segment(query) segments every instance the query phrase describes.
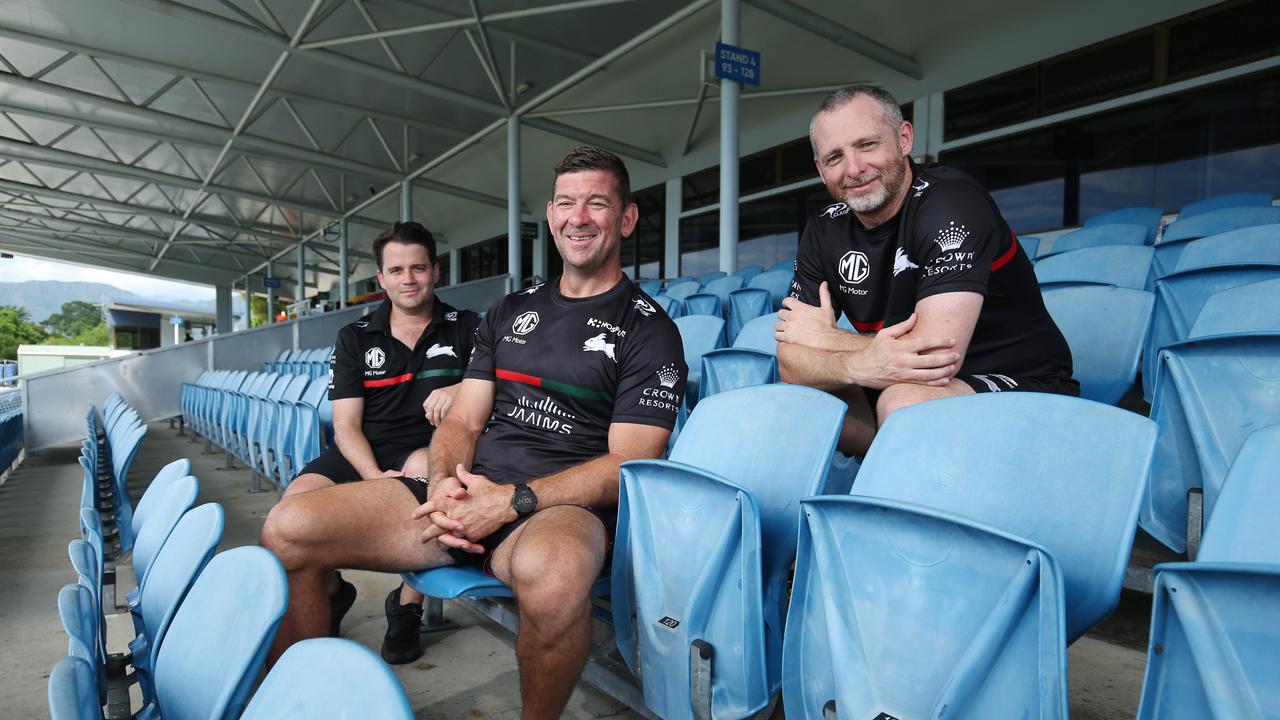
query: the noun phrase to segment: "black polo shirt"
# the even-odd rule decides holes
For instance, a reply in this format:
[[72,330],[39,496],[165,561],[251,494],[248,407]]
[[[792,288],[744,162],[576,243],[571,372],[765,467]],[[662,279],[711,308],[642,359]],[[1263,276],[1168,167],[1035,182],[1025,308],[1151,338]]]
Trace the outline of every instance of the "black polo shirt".
[[364,399],[362,432],[372,445],[383,443],[429,443],[433,428],[425,419],[422,404],[433,390],[460,382],[469,360],[479,319],[475,313],[454,308],[436,298],[433,302],[433,318],[412,349],[393,337],[389,324],[391,305],[386,299],[373,312],[342,328],[338,334],[330,367],[329,399],[334,400],[359,397]]

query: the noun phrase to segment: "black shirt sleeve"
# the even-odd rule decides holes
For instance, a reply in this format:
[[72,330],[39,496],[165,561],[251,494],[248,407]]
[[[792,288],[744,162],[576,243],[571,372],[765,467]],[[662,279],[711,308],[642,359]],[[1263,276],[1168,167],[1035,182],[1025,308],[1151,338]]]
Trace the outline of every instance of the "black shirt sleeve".
[[675,324],[664,316],[657,316],[639,326],[634,336],[628,338],[619,360],[619,380],[615,397],[611,422],[636,423],[661,427],[669,430],[674,428],[685,386],[687,371],[681,338]]
[[931,196],[920,206],[916,220],[912,225],[913,236],[909,240],[913,257],[919,258],[919,281],[916,301],[936,294],[967,291],[986,295],[992,263],[1012,239],[988,195],[978,187],[964,182],[949,182],[938,186]]
[[361,356],[354,328],[346,326],[339,331],[335,344],[334,351],[330,359],[329,400],[364,397],[363,379],[360,367]]
[[476,312],[464,310],[459,312],[457,321],[459,325],[458,330],[459,342],[461,346],[459,357],[464,364],[468,363],[474,350],[478,328],[483,321]]
[[496,380],[494,352],[499,333],[495,329],[503,314],[504,303],[501,299],[491,307],[484,318],[476,318],[478,323],[469,352],[470,357],[464,377],[492,381]]
[[820,303],[819,286],[824,280],[821,263],[820,249],[816,229],[819,219],[811,217],[804,230],[799,241],[790,296],[798,299],[807,304],[816,306]]

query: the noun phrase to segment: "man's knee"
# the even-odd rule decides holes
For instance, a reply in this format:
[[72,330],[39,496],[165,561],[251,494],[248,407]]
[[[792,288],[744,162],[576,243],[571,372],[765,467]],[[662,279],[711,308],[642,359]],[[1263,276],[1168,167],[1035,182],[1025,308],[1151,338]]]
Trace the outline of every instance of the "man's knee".
[[601,571],[604,561],[606,537],[602,526],[584,510],[578,510],[589,517],[596,527],[579,533],[562,534],[554,532],[523,533],[513,549],[510,560],[510,576],[522,613],[537,618],[553,619],[560,618],[568,619],[576,615],[588,601],[591,587]]
[[972,393],[973,391],[961,380],[952,380],[947,386],[937,387],[903,383],[889,386],[882,391],[876,405],[877,425],[881,427],[895,411],[930,400]]
[[285,489],[283,497],[287,498],[296,495],[327,487],[332,487],[335,483],[331,479],[323,475],[316,473],[308,473],[297,476],[293,479]]
[[428,448],[422,448],[415,451],[407,457],[401,469],[405,476],[412,477],[428,477],[430,472],[429,457],[429,452]]
[[275,553],[287,570],[292,570],[307,564],[309,557],[306,549],[320,538],[320,525],[308,508],[308,504],[285,498],[274,506],[268,514],[261,533],[261,546]]

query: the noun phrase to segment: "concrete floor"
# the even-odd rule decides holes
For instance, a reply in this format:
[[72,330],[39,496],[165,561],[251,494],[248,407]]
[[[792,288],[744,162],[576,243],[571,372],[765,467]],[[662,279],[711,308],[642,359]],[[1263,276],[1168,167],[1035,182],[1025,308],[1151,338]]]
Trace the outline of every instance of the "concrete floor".
[[[77,509],[81,484],[78,446],[43,451],[29,458],[0,488],[0,709],[0,716],[19,718],[48,717],[46,687],[49,670],[66,652],[66,639],[56,612],[56,596],[62,585],[74,581],[65,545],[78,534]],[[457,630],[423,635],[427,653],[413,664],[395,668],[418,719],[489,718],[504,720],[520,716],[513,637],[501,627],[450,603],[445,613],[460,625]],[[132,497],[139,498],[147,480],[162,466],[177,457],[189,457],[200,483],[199,502],[221,502],[226,512],[226,529],[221,549],[256,543],[263,519],[277,498],[273,491],[250,495],[247,470],[222,471],[223,454],[202,455],[203,443],[192,444],[165,423],[152,424],[130,472]],[[1069,651],[1071,713],[1079,720],[1132,717],[1136,714],[1146,656],[1130,631],[1108,632],[1106,628],[1080,640]],[[383,598],[399,579],[386,574],[352,571],[343,573],[359,590],[358,600],[344,621],[343,635],[377,651],[384,631]],[[635,718],[641,717],[584,682],[576,690],[564,717],[579,719],[608,717]],[[108,645],[119,652],[133,635],[127,616],[108,618]],[[122,566],[120,597],[132,584],[131,574]],[[1140,605],[1129,613],[1140,623],[1142,610]]]

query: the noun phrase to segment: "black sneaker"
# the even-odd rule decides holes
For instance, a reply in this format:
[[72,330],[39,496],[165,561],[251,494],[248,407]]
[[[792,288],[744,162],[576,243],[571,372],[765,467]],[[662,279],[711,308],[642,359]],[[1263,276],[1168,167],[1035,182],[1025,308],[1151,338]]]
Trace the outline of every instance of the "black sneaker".
[[409,663],[419,658],[423,653],[419,634],[423,610],[422,603],[400,604],[399,597],[401,590],[399,585],[387,595],[385,606],[388,625],[380,653],[382,658],[389,664],[396,665]]
[[330,622],[329,633],[330,637],[340,637],[341,620],[353,605],[358,591],[355,586],[342,578],[340,571],[337,575],[339,585],[338,589],[330,598]]

